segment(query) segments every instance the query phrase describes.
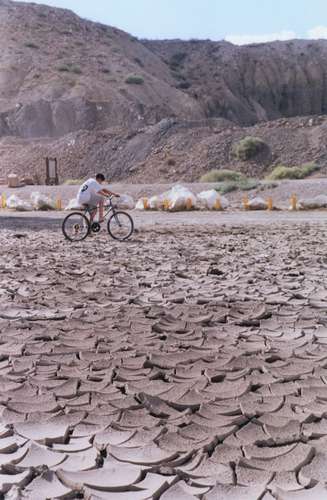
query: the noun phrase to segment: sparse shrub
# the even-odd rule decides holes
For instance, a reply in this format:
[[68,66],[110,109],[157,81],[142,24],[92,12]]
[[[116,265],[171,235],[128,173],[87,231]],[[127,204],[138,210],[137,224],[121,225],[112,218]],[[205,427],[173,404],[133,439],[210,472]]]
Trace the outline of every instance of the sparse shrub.
[[125,83],[129,84],[133,84],[140,85],[144,83],[144,80],[142,76],[136,75],[130,75],[125,79]]
[[276,182],[270,182],[265,181],[261,183],[259,189],[261,191],[263,191],[276,188],[277,186],[278,188],[278,183]]
[[82,74],[82,71],[80,67],[75,65],[72,65],[71,68],[71,72],[75,74]]
[[314,172],[320,169],[320,167],[314,163],[307,163],[299,166],[287,167],[282,165],[276,166],[267,179],[272,181],[290,179],[302,179],[309,176]]
[[183,81],[181,82],[177,85],[177,87],[178,89],[185,90],[189,89],[191,87],[191,83],[187,81]]
[[66,63],[59,65],[57,68],[58,71],[63,72],[71,72],[75,74],[82,74],[82,71],[80,67],[72,63]]
[[201,177],[200,182],[236,182],[245,179],[245,176],[241,173],[239,172],[226,169],[219,170],[215,169],[213,169],[205,174]]
[[105,74],[109,74],[110,73],[110,69],[108,68],[101,68],[101,72]]
[[83,184],[84,180],[85,179],[68,179],[63,183],[66,185],[79,185]]
[[170,166],[175,166],[176,164],[176,162],[174,158],[170,157],[167,160],[167,165]]
[[224,194],[235,191],[239,190],[240,191],[248,191],[254,189],[258,187],[259,183],[256,179],[249,179],[245,178],[238,181],[224,182],[219,186],[216,186],[215,189],[218,193]]
[[184,81],[186,80],[185,76],[180,73],[180,72],[175,70],[171,70],[171,73],[172,75],[175,79]]
[[217,186],[216,185],[215,190],[221,194],[225,194],[238,190],[238,186],[233,182],[225,182],[220,185],[221,186]]
[[36,44],[32,42],[26,42],[24,45],[25,47],[35,49],[39,49],[39,46]]
[[58,65],[57,70],[60,72],[70,72],[70,67],[68,65],[64,64],[63,64],[59,66]]
[[181,65],[185,59],[187,55],[186,52],[175,52],[177,53],[173,54],[171,58],[170,57],[169,65],[173,68],[175,68]]
[[243,139],[237,144],[234,146],[233,151],[234,154],[238,160],[245,161],[250,159],[256,156],[259,152],[263,150],[266,144],[261,138],[248,136]]
[[144,67],[144,65],[142,61],[137,57],[135,57],[134,60],[140,67]]

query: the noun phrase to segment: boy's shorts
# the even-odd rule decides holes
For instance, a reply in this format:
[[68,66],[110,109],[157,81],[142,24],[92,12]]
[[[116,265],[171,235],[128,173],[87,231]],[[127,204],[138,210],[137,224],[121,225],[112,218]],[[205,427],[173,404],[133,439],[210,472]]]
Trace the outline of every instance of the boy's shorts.
[[81,202],[81,204],[87,205],[92,208],[96,208],[101,201],[104,201],[105,198],[102,196],[95,193],[96,194],[91,194],[91,196],[87,199],[79,201]]

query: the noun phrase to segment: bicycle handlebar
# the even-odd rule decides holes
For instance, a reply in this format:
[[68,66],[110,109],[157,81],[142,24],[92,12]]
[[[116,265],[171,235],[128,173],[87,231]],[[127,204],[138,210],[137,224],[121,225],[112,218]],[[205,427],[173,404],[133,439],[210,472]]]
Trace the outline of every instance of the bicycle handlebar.
[[104,197],[107,199],[112,200],[114,198],[118,198],[121,196],[117,195],[119,196],[115,195],[105,195]]

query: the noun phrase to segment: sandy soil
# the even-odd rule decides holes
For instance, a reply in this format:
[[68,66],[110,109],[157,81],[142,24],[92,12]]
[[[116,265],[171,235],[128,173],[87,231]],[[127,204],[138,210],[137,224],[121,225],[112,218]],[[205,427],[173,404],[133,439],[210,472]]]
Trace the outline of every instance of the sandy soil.
[[[308,224],[295,217],[292,223],[237,226],[204,224],[183,226],[180,218],[177,224],[147,224],[142,213],[138,231],[130,241],[120,244],[108,239],[105,232],[81,244],[71,245],[55,231],[15,231],[2,229],[2,243],[0,307],[0,376],[1,396],[0,419],[0,461],[4,475],[0,490],[14,498],[22,491],[26,498],[76,496],[88,499],[200,499],[229,498],[233,499],[292,498],[294,490],[308,498],[326,498],[327,386],[326,381],[327,325],[327,224]],[[196,214],[204,218],[213,214]]]

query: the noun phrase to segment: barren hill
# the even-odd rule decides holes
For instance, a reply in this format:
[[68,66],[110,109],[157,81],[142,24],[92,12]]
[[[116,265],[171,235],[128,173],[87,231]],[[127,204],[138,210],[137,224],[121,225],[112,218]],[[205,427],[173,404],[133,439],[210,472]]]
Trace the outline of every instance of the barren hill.
[[260,121],[273,120],[278,118],[305,115],[323,114],[327,112],[327,41],[294,40],[290,41],[248,45],[239,47],[226,42],[199,41],[195,40],[186,42],[177,41],[145,41],[144,44],[169,64],[172,74],[179,83],[179,87],[184,88],[188,94],[198,99],[208,117],[220,116],[244,125],[250,125]]
[[[0,176],[12,171],[20,173],[40,173],[45,155],[58,156],[61,167],[61,176],[77,178],[101,168],[113,179],[141,181],[168,180],[195,180],[209,168],[232,167],[260,176],[277,163],[293,164],[314,160],[323,165],[326,160],[326,122],[323,116],[327,109],[326,65],[327,57],[327,41],[294,41],[236,47],[226,42],[196,41],[143,41],[115,28],[84,20],[69,11],[40,5],[0,0]],[[255,135],[263,138],[268,146],[268,154],[251,162],[238,162],[231,153],[233,144],[246,135]]]
[[[142,123],[154,123],[168,115],[197,119],[203,116],[200,106],[193,98],[175,88],[168,66],[157,56],[131,36],[117,29],[83,20],[68,10],[50,8],[45,6],[0,0],[0,39],[2,49],[0,59],[0,93],[1,135],[16,135],[22,137],[54,137],[82,129],[92,130],[116,126],[129,126]],[[125,83],[136,74],[139,78],[138,83]]]

